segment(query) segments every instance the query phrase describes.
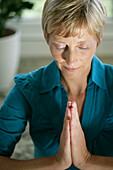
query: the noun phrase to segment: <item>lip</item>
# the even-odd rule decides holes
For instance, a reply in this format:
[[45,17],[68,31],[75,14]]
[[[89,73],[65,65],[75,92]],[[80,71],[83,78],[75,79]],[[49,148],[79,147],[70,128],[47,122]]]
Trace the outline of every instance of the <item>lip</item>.
[[69,68],[64,66],[66,70],[71,71],[69,72],[74,72],[78,70],[80,67],[73,68]]

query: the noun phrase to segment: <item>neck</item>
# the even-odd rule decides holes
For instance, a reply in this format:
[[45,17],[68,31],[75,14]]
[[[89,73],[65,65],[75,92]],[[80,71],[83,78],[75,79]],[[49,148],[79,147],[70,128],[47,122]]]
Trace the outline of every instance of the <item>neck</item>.
[[80,95],[84,93],[85,92],[86,92],[87,85],[88,79],[89,71],[88,74],[85,75],[84,73],[82,77],[82,75],[76,76],[72,78],[73,77],[69,78],[71,77],[63,77],[65,76],[61,75],[61,82],[65,89],[66,89],[67,93],[71,95],[71,94],[74,95],[72,94],[76,95]]
[[88,79],[89,74],[91,67],[88,68],[80,73],[76,74],[72,76],[66,76],[61,73],[61,82],[64,87],[66,90],[68,94],[73,95],[79,96],[80,95],[85,93],[86,91]]
[[61,82],[65,89],[66,89],[67,93],[71,94],[75,94],[78,95],[82,94],[86,91],[87,85],[87,78],[83,77],[85,78],[81,80],[79,79],[73,79],[73,80],[69,78],[68,80],[68,78],[64,79],[64,77],[62,77]]

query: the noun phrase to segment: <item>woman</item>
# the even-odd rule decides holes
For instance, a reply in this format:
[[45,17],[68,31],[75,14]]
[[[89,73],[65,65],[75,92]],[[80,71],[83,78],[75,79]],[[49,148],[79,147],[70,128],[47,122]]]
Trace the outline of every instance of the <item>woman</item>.
[[[109,65],[104,64],[94,55],[97,47],[102,40],[103,30],[105,22],[106,12],[101,0],[47,0],[44,7],[42,21],[42,25],[45,38],[49,46],[52,55],[54,59],[49,65],[32,72],[25,75],[22,74],[15,77],[15,85],[7,97],[0,111],[0,169],[22,170],[31,169],[58,170],[71,169],[69,170],[82,169],[88,169],[93,170],[94,168],[99,169],[113,169],[113,97],[113,67]],[[30,134],[34,143],[35,149],[35,159],[26,161],[22,160],[15,160],[10,158],[16,144],[19,140],[21,135],[25,128],[28,119],[30,123]]]

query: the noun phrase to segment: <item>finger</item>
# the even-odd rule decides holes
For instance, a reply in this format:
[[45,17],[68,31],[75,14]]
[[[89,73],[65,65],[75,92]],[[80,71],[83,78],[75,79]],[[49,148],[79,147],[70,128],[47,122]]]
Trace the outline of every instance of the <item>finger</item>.
[[67,102],[67,107],[70,108],[72,107],[72,102],[70,101]]
[[71,120],[71,115],[70,108],[72,104],[69,100],[67,103],[66,114],[66,118],[69,120]]
[[70,116],[68,120],[68,115],[70,115],[70,111],[67,107],[66,112],[66,114],[65,115],[63,127],[62,133],[61,137],[62,135],[61,140],[66,141],[64,142],[67,146],[70,142]]
[[73,120],[75,117],[78,121],[79,120],[79,116],[76,102],[72,102],[72,105],[71,112]]
[[69,107],[73,104],[71,102],[67,102],[67,106],[65,115],[63,128],[62,133],[63,138],[67,138],[70,137],[70,128],[71,130],[70,125],[71,115],[70,108]]
[[[72,162],[71,153],[70,138],[70,129],[69,131],[70,126],[69,124],[70,120],[67,119],[67,117],[70,113],[70,111],[67,106],[66,111],[66,112],[64,120],[63,128],[60,139],[60,143],[59,150],[57,154],[57,159],[60,163],[61,162],[62,167],[68,167],[70,166]],[[68,168],[64,168],[62,169],[66,169]]]
[[70,121],[69,117],[70,119],[70,111],[67,106],[66,111],[64,121],[63,130],[65,130],[67,126],[68,122],[69,119]]

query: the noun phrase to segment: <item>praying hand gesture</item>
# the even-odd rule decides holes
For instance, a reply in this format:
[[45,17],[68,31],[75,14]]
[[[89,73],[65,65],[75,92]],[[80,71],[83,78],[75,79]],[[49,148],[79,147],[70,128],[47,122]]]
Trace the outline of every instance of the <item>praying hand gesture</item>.
[[63,130],[61,135],[60,142],[60,147],[58,152],[56,156],[57,160],[61,165],[63,169],[69,168],[71,166],[72,162],[77,167],[81,169],[84,165],[85,163],[91,159],[91,155],[88,151],[86,145],[84,134],[82,129],[81,126],[79,119],[77,108],[77,106],[75,102],[71,103],[72,102],[68,102],[66,110],[66,114],[65,114]]

